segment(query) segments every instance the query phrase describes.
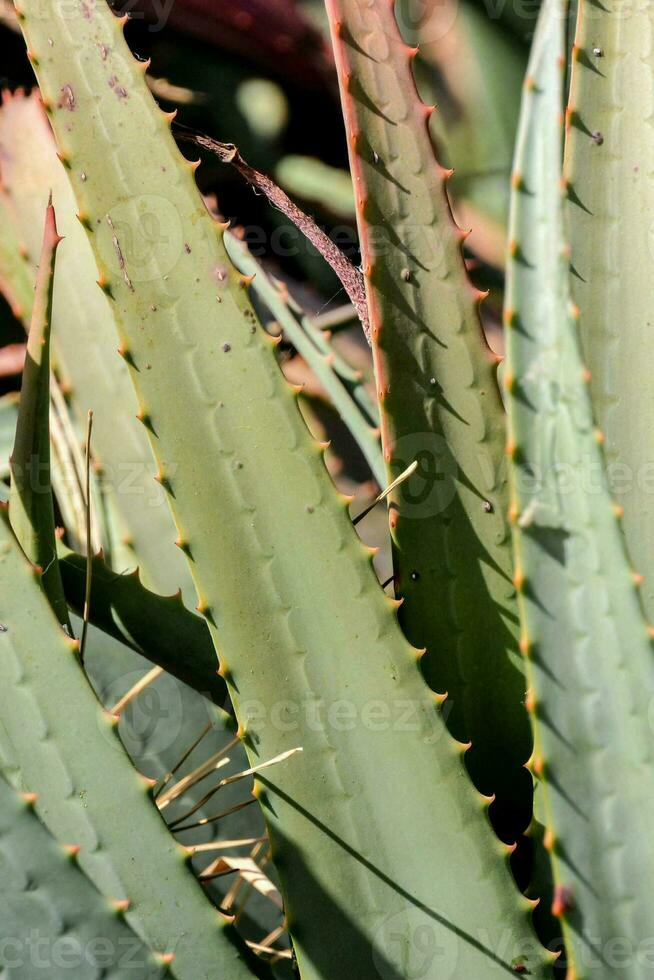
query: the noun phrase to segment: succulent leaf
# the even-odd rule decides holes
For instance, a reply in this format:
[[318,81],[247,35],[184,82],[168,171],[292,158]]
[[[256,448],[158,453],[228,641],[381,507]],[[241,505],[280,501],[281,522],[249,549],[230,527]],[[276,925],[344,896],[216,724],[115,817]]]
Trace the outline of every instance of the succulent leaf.
[[373,349],[381,413],[382,441],[391,480],[418,458],[419,470],[392,496],[390,521],[395,553],[397,594],[404,599],[399,618],[410,641],[427,650],[422,669],[433,690],[449,691],[449,724],[456,737],[473,743],[466,762],[480,790],[520,804],[521,812],[508,831],[517,834],[529,822],[531,786],[523,768],[531,749],[528,720],[522,705],[525,686],[516,651],[516,612],[506,511],[505,422],[495,373],[497,359],[485,342],[478,312],[481,295],[468,280],[461,253],[463,235],[452,219],[445,186],[449,175],[436,161],[428,129],[429,111],[417,97],[411,64],[414,52],[402,42],[391,4],[369,0],[327,0],[356,194],[359,230],[373,331]]
[[121,904],[114,907],[96,890],[69,852],[53,839],[34,812],[34,796],[17,793],[0,775],[0,945],[2,949],[2,963],[17,980],[37,980],[47,974],[49,980],[66,980],[74,969],[77,980],[92,980],[100,974],[108,980],[152,980],[165,976],[174,977],[174,972],[158,963],[148,948],[125,921]]
[[[654,879],[654,847],[647,823],[654,804],[654,763],[650,717],[654,670],[651,642],[607,484],[590,405],[587,373],[580,353],[575,312],[570,299],[568,255],[564,245],[564,202],[559,178],[562,154],[561,111],[563,96],[565,5],[557,0],[546,0],[533,46],[515,164],[507,290],[507,398],[510,429],[515,557],[522,637],[530,687],[527,700],[536,739],[531,768],[540,780],[541,814],[554,877],[553,914],[560,919],[567,950],[569,978],[642,978],[641,954],[654,930],[653,908],[639,896],[640,882]],[[616,939],[632,952],[617,964],[613,947]]]
[[50,340],[55,257],[59,240],[54,209],[50,204],[45,211],[45,226],[27,347],[14,445],[10,463],[11,487],[9,501],[9,520],[27,558],[39,569],[42,586],[60,623],[70,631],[68,612],[57,561],[54,508],[50,471]]
[[654,496],[652,492],[652,461],[654,457],[654,403],[647,393],[654,370],[654,349],[650,341],[651,282],[654,269],[654,174],[651,167],[654,145],[650,106],[654,93],[654,49],[648,40],[654,30],[654,11],[649,4],[636,5],[623,13],[589,0],[579,0],[567,120],[564,175],[568,189],[568,217],[572,269],[572,296],[580,312],[579,326],[584,357],[590,373],[590,385],[595,421],[604,434],[603,452],[613,498],[624,508],[623,529],[632,563],[644,579],[641,591],[647,617],[654,622]]
[[38,787],[37,812],[60,843],[78,846],[81,867],[108,900],[130,901],[127,918],[152,951],[175,953],[175,972],[179,978],[210,980],[222,971],[231,978],[249,977],[252,973],[231,939],[231,927],[224,924],[185,864],[184,854],[172,837],[149,798],[149,786],[132,767],[115,732],[115,720],[99,705],[76,658],[77,645],[61,631],[7,523],[0,519],[0,612],[2,655],[0,659],[0,713],[20,772],[21,788],[30,793]]

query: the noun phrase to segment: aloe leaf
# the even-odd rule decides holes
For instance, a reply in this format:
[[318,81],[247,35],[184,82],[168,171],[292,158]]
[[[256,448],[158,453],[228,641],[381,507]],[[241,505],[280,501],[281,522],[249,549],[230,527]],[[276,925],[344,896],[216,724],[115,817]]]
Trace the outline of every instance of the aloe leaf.
[[[90,621],[105,632],[124,643],[219,705],[223,705],[227,698],[225,682],[217,673],[218,666],[214,647],[205,621],[185,608],[179,593],[168,598],[158,595],[144,588],[137,572],[119,574],[106,565],[101,555],[93,558],[90,606]],[[60,557],[60,569],[67,601],[76,613],[82,615],[85,598],[86,557],[67,551]]]
[[109,980],[142,980],[174,975],[168,966],[158,961],[125,922],[122,908],[112,906],[92,885],[78,866],[77,858],[54,840],[34,812],[35,797],[18,794],[0,775],[0,932],[1,964],[15,980],[34,980],[47,974],[49,980],[66,980],[74,969],[77,980],[92,980],[101,975]]
[[60,623],[70,631],[67,607],[58,567],[53,498],[50,471],[50,338],[55,257],[60,238],[57,231],[54,208],[49,204],[45,213],[45,225],[23,376],[14,445],[10,463],[11,488],[9,502],[9,518],[13,529],[27,557],[38,568],[43,588]]
[[307,333],[277,287],[250,254],[246,245],[231,235],[226,235],[224,240],[228,255],[242,274],[255,277],[252,286],[254,292],[272,314],[287,337],[315,374],[361,450],[380,486],[385,486],[385,466],[381,451],[378,431],[373,428],[343,381],[334,368],[332,362],[334,355],[321,350]]
[[382,441],[391,479],[397,476],[416,458],[419,470],[392,495],[390,518],[396,566],[396,591],[404,600],[399,619],[411,642],[428,650],[422,668],[432,689],[449,692],[449,724],[456,737],[473,742],[466,764],[481,791],[498,794],[498,804],[517,801],[521,811],[509,821],[507,832],[515,836],[528,824],[530,812],[530,782],[523,768],[531,749],[528,719],[522,705],[525,683],[516,652],[516,612],[506,511],[505,422],[496,376],[497,358],[486,345],[477,309],[482,295],[469,283],[460,251],[465,235],[453,223],[445,188],[449,174],[436,162],[427,126],[431,111],[418,100],[412,73],[412,51],[402,42],[391,4],[356,0],[327,0],[357,201],[358,222],[373,330],[373,349],[381,412]]
[[605,5],[580,0],[573,56],[564,169],[569,195],[568,214],[572,268],[572,296],[580,312],[579,326],[585,360],[591,374],[590,388],[595,419],[605,436],[604,456],[612,497],[624,507],[623,529],[633,565],[644,577],[642,596],[647,618],[654,622],[654,497],[652,491],[654,447],[654,404],[648,394],[654,369],[654,355],[649,335],[651,282],[654,263],[654,176],[650,164],[654,147],[649,119],[649,104],[654,94],[654,50],[642,40],[654,30],[654,11],[649,4],[639,5],[623,16]]
[[[505,975],[515,956],[527,956],[534,976],[547,976],[546,958],[532,934],[528,902],[515,892],[503,848],[488,825],[483,805],[466,779],[462,750],[446,734],[434,699],[421,678],[417,652],[405,641],[370,566],[370,556],[358,539],[324,468],[321,450],[309,438],[294,397],[277,367],[271,342],[258,327],[246,294],[194,184],[194,166],[180,159],[166,120],[154,103],[109,8],[57,0],[44,22],[36,0],[21,4],[21,22],[58,139],[112,301],[123,347],[180,534],[221,659],[252,763],[262,763],[298,747],[304,750],[257,777],[256,787],[270,830],[300,970],[305,980],[327,975],[373,978],[382,970],[399,970],[417,929],[425,929],[448,964],[468,976]],[[146,227],[157,230],[145,255],[138,237]],[[412,826],[412,847],[407,848],[399,829]],[[371,705],[378,705],[382,720],[370,716]]]
[[511,224],[512,244],[507,283],[507,391],[513,478],[513,529],[522,636],[530,687],[527,699],[536,738],[531,768],[540,779],[541,815],[552,862],[555,889],[552,912],[560,918],[568,955],[568,977],[641,978],[647,973],[642,958],[654,932],[654,911],[641,895],[641,882],[654,880],[654,845],[649,826],[654,803],[654,774],[651,721],[654,666],[651,642],[606,480],[588,392],[588,377],[579,349],[576,318],[570,299],[560,174],[561,169],[565,4],[549,0],[544,5],[531,61],[517,151]]
[[[457,203],[463,199],[481,213],[499,223],[504,239],[507,225],[511,167],[519,112],[521,91],[528,51],[500,22],[474,0],[453,0],[417,7],[412,0],[401,0],[396,6],[398,21],[405,41],[420,47],[415,69],[419,90],[425,101],[437,103],[439,111],[432,116],[431,125],[442,154],[455,169],[449,188]],[[474,252],[477,228],[473,225],[471,244]]]
[[[102,491],[118,518],[118,538],[105,543],[119,571],[139,565],[144,581],[152,588],[170,592],[181,586],[190,599],[193,595],[183,557],[174,546],[175,533],[162,490],[152,480],[156,467],[143,425],[136,417],[138,409],[125,365],[118,354],[112,308],[107,298],[95,284],[99,277],[96,262],[77,214],[78,210],[65,167],[57,159],[54,141],[37,94],[27,98],[17,95],[6,100],[0,112],[1,173],[11,199],[14,217],[32,266],[36,266],[42,217],[51,189],[63,240],[58,251],[53,310],[53,354],[63,377],[79,428],[83,430],[89,408],[94,412],[93,449]],[[80,358],[80,348],[88,353]]]
[[126,918],[153,951],[164,954],[175,953],[175,974],[180,978],[207,980],[221,974],[236,978],[251,976],[250,970],[231,941],[231,927],[224,924],[185,864],[186,856],[172,838],[149,798],[149,784],[133,769],[117,737],[114,718],[100,707],[75,656],[78,646],[61,631],[37,585],[37,581],[5,522],[0,520],[0,612],[2,655],[0,659],[0,713],[21,773],[22,789],[38,793],[37,813],[59,841],[80,848],[79,864],[107,899],[131,902]]

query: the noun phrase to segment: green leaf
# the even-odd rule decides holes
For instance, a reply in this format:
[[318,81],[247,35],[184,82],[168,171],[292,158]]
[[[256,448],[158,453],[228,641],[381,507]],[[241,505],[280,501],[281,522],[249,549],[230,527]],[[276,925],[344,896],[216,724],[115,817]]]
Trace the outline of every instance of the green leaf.
[[644,579],[642,595],[647,618],[654,623],[654,495],[652,491],[654,448],[654,400],[650,395],[654,364],[654,349],[651,343],[651,286],[654,269],[654,176],[651,165],[654,144],[650,122],[650,104],[654,94],[654,50],[645,40],[654,29],[654,8],[648,4],[637,5],[624,15],[607,5],[580,0],[572,69],[564,170],[568,188],[568,214],[572,269],[572,296],[580,311],[580,330],[584,357],[591,374],[590,388],[595,419],[604,434],[604,458],[612,496],[624,509],[623,527],[631,560]]
[[24,790],[38,793],[37,812],[60,843],[80,846],[79,864],[107,899],[131,901],[127,919],[154,952],[175,952],[175,971],[180,980],[209,980],[222,972],[231,978],[250,977],[250,970],[233,943],[230,928],[223,923],[186,866],[186,854],[173,839],[149,798],[149,784],[133,769],[115,732],[115,719],[100,707],[76,658],[77,644],[62,633],[37,585],[37,581],[5,522],[0,520],[0,614],[2,655],[0,659],[0,716],[10,740]]
[[[86,5],[57,0],[45,21],[35,0],[22,4],[22,23],[80,206],[88,215],[94,248],[112,298],[124,349],[170,501],[233,696],[251,760],[259,764],[298,747],[304,750],[257,777],[257,788],[271,832],[273,856],[281,877],[291,933],[303,979],[352,975],[366,980],[401,970],[416,930],[426,930],[448,965],[466,976],[505,976],[515,955],[527,955],[533,975],[544,977],[548,969],[528,923],[528,903],[516,893],[502,848],[485,820],[484,805],[467,782],[461,750],[448,738],[433,698],[422,680],[416,652],[406,643],[370,567],[369,558],[330,482],[319,449],[309,438],[296,403],[275,362],[272,343],[257,326],[250,304],[195,186],[192,165],[182,162],[166,122],[147,91],[141,66],[132,60],[118,23],[102,3],[86,18]],[[397,829],[412,827],[411,848]],[[156,229],[144,253],[143,233]]]
[[11,488],[9,502],[9,520],[23,550],[32,564],[39,568],[42,586],[60,623],[70,631],[67,607],[58,567],[53,498],[50,471],[50,338],[55,257],[59,240],[53,207],[49,205],[45,212],[45,226],[23,376],[14,445],[10,463]]
[[0,950],[0,967],[16,980],[34,980],[47,974],[49,980],[67,980],[73,973],[77,980],[92,980],[100,975],[110,980],[154,980],[165,975],[173,976],[169,969],[157,961],[148,948],[125,922],[122,910],[114,908],[92,885],[78,866],[77,859],[53,839],[33,811],[34,797],[21,797],[0,775]]
[[436,162],[427,126],[430,112],[417,97],[411,66],[411,52],[401,39],[391,5],[363,0],[327,0],[355,186],[359,228],[371,315],[376,375],[382,416],[382,441],[391,479],[398,476],[416,458],[420,468],[392,495],[390,523],[394,546],[397,592],[404,600],[399,619],[411,643],[428,649],[422,668],[432,689],[449,692],[448,725],[457,738],[473,742],[466,762],[480,791],[498,796],[498,807],[519,805],[503,829],[511,840],[530,822],[531,784],[523,768],[531,749],[529,725],[522,703],[525,685],[516,649],[516,611],[506,510],[505,421],[495,373],[497,358],[486,345],[477,309],[482,295],[469,283],[460,251],[464,235],[453,222],[445,189],[448,173]]
[[569,290],[568,261],[564,243],[561,167],[565,5],[559,0],[545,0],[533,49],[518,142],[511,227],[513,241],[507,281],[507,394],[513,469],[513,526],[522,633],[530,686],[528,698],[536,738],[532,769],[542,779],[540,815],[551,856],[555,889],[552,911],[560,917],[568,955],[568,977],[641,979],[654,928],[654,912],[642,885],[654,879],[654,849],[649,820],[654,806],[654,767],[651,720],[654,668],[651,643],[606,481],[591,409]]

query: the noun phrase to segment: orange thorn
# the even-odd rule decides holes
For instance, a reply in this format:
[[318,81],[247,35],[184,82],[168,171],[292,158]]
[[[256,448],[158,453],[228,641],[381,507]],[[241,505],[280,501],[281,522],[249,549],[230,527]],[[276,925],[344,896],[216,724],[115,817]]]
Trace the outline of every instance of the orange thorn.
[[570,911],[574,906],[573,894],[569,887],[562,885],[556,885],[551,909],[552,915],[558,918],[563,916]]

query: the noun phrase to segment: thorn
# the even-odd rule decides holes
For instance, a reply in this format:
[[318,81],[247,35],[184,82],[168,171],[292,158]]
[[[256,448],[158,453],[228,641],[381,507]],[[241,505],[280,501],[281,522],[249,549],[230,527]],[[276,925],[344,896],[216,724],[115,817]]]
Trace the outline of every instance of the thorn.
[[160,469],[157,474],[154,476],[154,480],[170,495],[174,497],[174,495],[170,481]]
[[63,845],[63,849],[68,856],[73,860],[77,858],[81,850],[81,845]]
[[190,546],[188,542],[180,537],[175,540],[175,544],[187,557],[192,559],[192,555]]
[[124,914],[128,910],[130,906],[130,902],[127,898],[123,900],[113,900],[109,903],[116,913],[120,914]]
[[139,410],[136,415],[136,419],[144,425],[151,432],[156,435],[152,422],[151,415],[143,410]]
[[641,587],[645,581],[644,576],[640,573],[633,571],[631,574],[633,582],[636,587]]
[[613,506],[613,510],[614,516],[618,519],[622,519],[624,516],[624,507],[614,502]]
[[255,278],[256,273],[249,276],[244,275],[240,275],[239,280],[241,287],[245,289],[249,288]]
[[594,434],[595,439],[598,444],[603,445],[605,441],[605,436],[602,430],[598,429],[595,429]]
[[574,908],[574,899],[572,890],[568,887],[563,885],[557,885],[555,888],[554,898],[552,904],[551,911],[553,916],[560,918],[564,916]]
[[535,695],[532,689],[528,689],[527,693],[526,693],[524,702],[525,708],[530,714],[534,713],[536,708],[536,700]]
[[172,964],[175,959],[175,952],[161,953],[154,952],[153,956],[157,963],[161,966],[168,966]]
[[[88,215],[84,212],[78,212],[75,216],[80,223],[87,231],[92,232],[93,230],[92,224]],[[99,281],[98,280],[98,285],[101,285],[101,288],[104,288]]]
[[518,567],[515,571],[513,578],[513,584],[517,592],[519,593],[523,592],[524,588],[525,580],[523,571]]
[[34,807],[39,798],[39,794],[35,793],[26,792],[20,793],[20,797],[28,807]]
[[522,635],[519,641],[519,649],[521,654],[525,657],[529,655],[530,649],[530,643],[529,639],[526,635]]
[[552,830],[549,827],[545,832],[543,839],[543,845],[546,850],[550,852],[554,850],[555,842],[555,838]]
[[[101,289],[109,298],[113,299],[113,295],[110,282],[104,275],[101,275],[99,279],[95,281]],[[120,348],[119,351],[120,354]]]

